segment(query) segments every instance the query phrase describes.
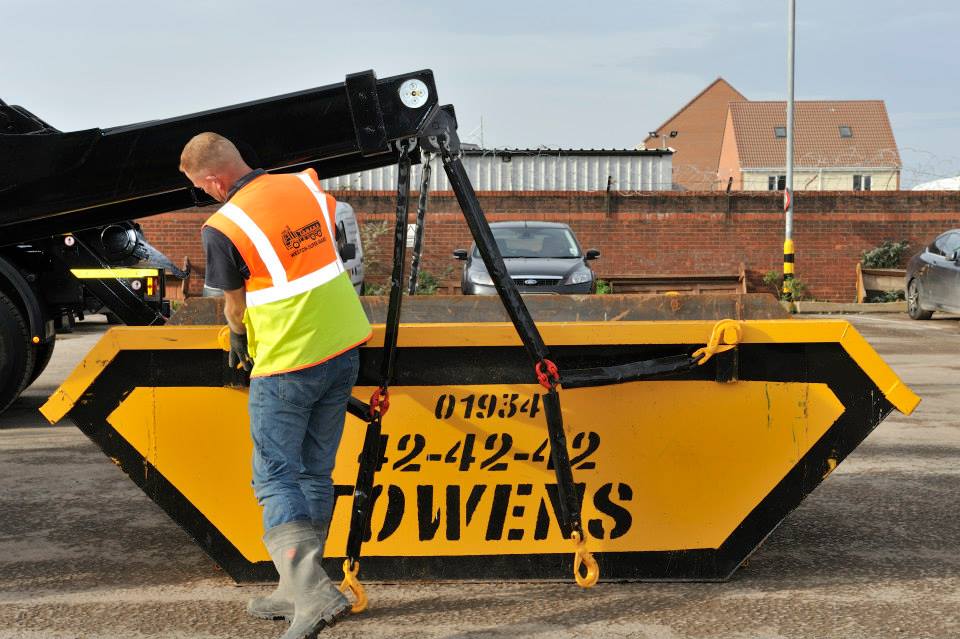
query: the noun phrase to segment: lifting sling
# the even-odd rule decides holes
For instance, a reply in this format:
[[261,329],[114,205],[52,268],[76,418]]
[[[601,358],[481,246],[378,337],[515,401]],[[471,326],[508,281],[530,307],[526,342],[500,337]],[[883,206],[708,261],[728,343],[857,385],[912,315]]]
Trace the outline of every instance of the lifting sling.
[[[415,294],[422,243],[430,170],[430,150],[437,151],[482,259],[510,318],[532,362],[536,379],[547,391],[543,397],[552,464],[556,474],[558,495],[557,516],[561,532],[575,544],[574,577],[580,587],[591,588],[599,579],[599,566],[586,546],[581,516],[581,500],[574,479],[569,455],[558,386],[573,388],[614,384],[664,376],[689,370],[705,363],[714,354],[734,348],[740,336],[736,321],[724,320],[717,324],[707,346],[689,354],[670,356],[605,367],[560,371],[554,362],[514,282],[510,277],[494,237],[461,161],[455,135],[449,129],[444,135],[419,140],[421,150],[427,154],[419,198],[413,260],[408,287],[409,294]],[[374,478],[382,456],[382,420],[389,406],[389,386],[393,372],[402,298],[410,183],[411,152],[418,148],[418,140],[399,141],[397,201],[392,272],[379,384],[363,417],[368,423],[360,458],[351,516],[341,591],[351,590],[357,600],[352,610],[359,613],[366,608],[367,598],[362,585],[357,578],[363,538],[370,524]],[[351,413],[361,415],[363,407],[354,402],[351,406]]]
[[422,253],[425,216],[429,193],[429,186],[432,170],[432,154],[424,152],[424,160],[422,166],[422,177],[419,195],[416,225],[413,244],[413,254],[411,262],[411,271],[408,286],[408,294],[413,295],[417,294],[419,271]]

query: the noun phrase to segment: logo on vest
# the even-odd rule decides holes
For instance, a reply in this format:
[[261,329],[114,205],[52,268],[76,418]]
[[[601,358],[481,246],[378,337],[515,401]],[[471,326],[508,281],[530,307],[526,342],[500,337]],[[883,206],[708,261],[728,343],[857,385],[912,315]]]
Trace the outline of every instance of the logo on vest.
[[322,224],[319,221],[315,220],[298,229],[292,231],[289,226],[286,226],[281,233],[283,243],[293,257],[298,255],[326,241],[326,237],[324,236]]

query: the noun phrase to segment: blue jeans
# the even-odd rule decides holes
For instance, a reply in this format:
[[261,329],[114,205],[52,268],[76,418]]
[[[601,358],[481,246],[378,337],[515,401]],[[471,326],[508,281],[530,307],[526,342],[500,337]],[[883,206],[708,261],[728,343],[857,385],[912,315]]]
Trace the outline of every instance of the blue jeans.
[[305,520],[328,523],[332,516],[334,501],[334,490],[331,476],[344,425],[347,402],[358,375],[359,365],[359,351],[355,348],[325,362],[302,370],[256,378],[250,381],[249,406],[251,433],[254,445],[253,462],[253,488],[259,503],[263,508],[264,531],[290,521]]

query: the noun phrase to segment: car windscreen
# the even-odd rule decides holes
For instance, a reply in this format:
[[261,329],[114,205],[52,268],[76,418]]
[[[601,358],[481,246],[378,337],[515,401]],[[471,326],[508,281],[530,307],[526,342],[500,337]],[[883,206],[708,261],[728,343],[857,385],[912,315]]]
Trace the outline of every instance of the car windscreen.
[[[581,257],[580,251],[572,234],[568,229],[559,228],[500,227],[491,229],[503,258],[577,258]],[[474,248],[474,256],[479,257],[479,250]]]

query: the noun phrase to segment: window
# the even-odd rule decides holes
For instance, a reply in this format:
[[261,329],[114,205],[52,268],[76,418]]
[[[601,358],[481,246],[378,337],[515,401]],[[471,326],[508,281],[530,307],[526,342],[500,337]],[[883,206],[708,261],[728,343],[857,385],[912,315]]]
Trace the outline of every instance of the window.
[[852,138],[852,130],[850,126],[839,126],[839,133],[841,138]]
[[[492,229],[493,234],[500,252],[504,258],[577,258],[581,257],[580,249],[570,230],[562,227],[498,227]],[[474,256],[479,258],[479,249],[474,248]]]
[[872,176],[868,175],[853,175],[853,191],[867,191],[872,190]]
[[946,233],[935,240],[933,248],[933,252],[950,258],[956,250],[960,249],[960,233]]
[[785,138],[786,136],[786,129],[785,127],[781,127],[777,126],[779,127],[774,127],[774,131],[776,139],[777,138]]
[[786,175],[780,175],[778,176],[768,176],[768,190],[772,191],[777,190],[783,191],[786,187]]

